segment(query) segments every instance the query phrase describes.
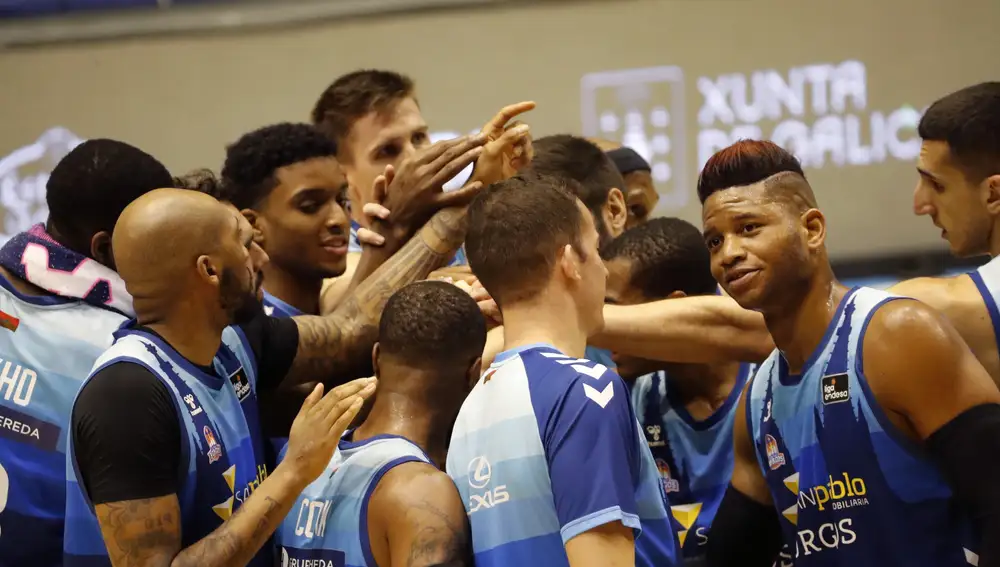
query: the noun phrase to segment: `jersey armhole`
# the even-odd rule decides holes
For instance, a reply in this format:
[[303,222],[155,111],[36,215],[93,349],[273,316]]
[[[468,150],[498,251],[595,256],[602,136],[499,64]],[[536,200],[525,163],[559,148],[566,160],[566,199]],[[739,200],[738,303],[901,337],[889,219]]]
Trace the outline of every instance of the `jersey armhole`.
[[413,462],[426,463],[424,460],[412,455],[407,455],[395,459],[381,466],[373,476],[362,497],[362,502],[359,521],[359,530],[361,549],[367,565],[374,566],[378,565],[371,550],[370,543],[371,543],[368,528],[368,509],[371,498],[380,481],[384,475],[394,468],[405,463]]
[[[91,373],[92,377],[111,365],[119,363],[127,363],[134,364],[146,370],[167,390],[169,398],[174,408],[176,417],[178,421],[179,440],[181,452],[178,462],[177,478],[179,491],[184,484],[189,466],[190,454],[190,440],[186,432],[186,428],[183,423],[183,415],[176,396],[171,393],[172,385],[167,383],[146,363],[139,359],[131,357],[123,357],[114,359],[103,364]],[[76,479],[84,499],[91,511],[95,510],[94,506],[80,472],[76,454],[76,443],[70,445],[71,455],[71,461]],[[75,409],[76,400],[74,400],[69,426],[72,431],[72,413]]]
[[[755,459],[762,471],[766,470],[764,463],[757,448],[757,444],[755,430],[753,426],[754,422],[752,415],[752,393],[757,376],[757,371],[767,362],[763,363],[747,378],[747,383],[741,395],[745,396],[744,405],[744,415],[746,422],[747,433]],[[766,377],[770,380],[770,371]]]
[[[927,458],[926,452],[920,444],[900,431],[890,419],[871,390],[864,369],[864,342],[867,328],[872,318],[879,309],[891,301],[905,299],[916,301],[912,298],[901,296],[884,298],[874,305],[864,319],[857,341],[856,355],[854,363],[854,368],[862,393],[866,400],[868,405],[878,424],[887,435],[898,445],[913,456],[923,459]],[[863,409],[859,407],[857,411],[861,412]]]
[[989,314],[994,332],[994,337],[998,346],[1000,344],[1000,311],[993,296],[990,292],[982,275],[979,271],[972,271],[968,275],[975,285],[980,294]]

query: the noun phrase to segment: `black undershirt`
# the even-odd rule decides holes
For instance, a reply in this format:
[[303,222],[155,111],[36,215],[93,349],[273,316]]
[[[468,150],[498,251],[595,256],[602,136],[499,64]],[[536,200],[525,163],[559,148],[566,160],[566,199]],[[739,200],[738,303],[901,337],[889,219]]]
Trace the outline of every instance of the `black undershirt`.
[[[73,409],[72,420],[74,452],[79,467],[78,473],[93,504],[159,497],[179,492],[180,486],[179,470],[181,427],[171,392],[163,382],[143,366],[128,362],[119,362],[106,367],[91,378],[81,391]],[[298,345],[298,328],[292,319],[268,317],[263,314],[241,327],[257,361],[257,395],[275,391],[291,367]],[[214,368],[199,366],[206,373],[216,375]]]

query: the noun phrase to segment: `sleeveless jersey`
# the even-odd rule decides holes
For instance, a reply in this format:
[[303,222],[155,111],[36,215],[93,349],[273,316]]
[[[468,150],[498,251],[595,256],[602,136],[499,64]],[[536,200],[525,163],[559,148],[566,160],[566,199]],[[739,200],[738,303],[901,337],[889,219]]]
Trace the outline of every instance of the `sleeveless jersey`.
[[[128,362],[140,365],[159,378],[172,394],[182,433],[179,501],[181,514],[182,547],[187,547],[205,537],[231,516],[269,474],[263,460],[256,394],[256,359],[241,330],[231,326],[224,331],[222,344],[213,362],[217,374],[208,376],[157,336],[133,328],[131,324],[115,333],[115,343],[97,361],[91,376],[111,364]],[[78,481],[77,459],[72,452],[72,432],[70,432],[67,466],[67,499],[65,553],[65,566],[111,565],[95,514],[84,488]],[[273,564],[273,549],[266,544],[250,565],[261,566]]]
[[603,365],[570,357],[547,345],[534,345],[501,353],[480,379],[464,403],[455,424],[446,466],[465,502],[471,525],[476,566],[524,566],[569,567],[564,544],[575,536],[610,522],[619,522],[634,530],[637,567],[669,567],[675,564],[676,546],[665,496],[656,466],[641,434],[623,380]]
[[758,370],[749,391],[746,416],[761,469],[766,477],[788,544],[777,564],[800,567],[877,565],[881,567],[960,567],[976,557],[967,548],[972,539],[971,525],[957,511],[951,499],[951,489],[932,463],[923,456],[921,448],[892,425],[870,390],[863,369],[862,349],[866,327],[875,311],[885,303],[899,297],[865,287],[852,289],[843,299],[823,339],[798,376],[790,374],[784,360],[776,350]]
[[1000,346],[1000,311],[998,307],[1000,300],[1000,257],[991,259],[987,264],[980,267],[969,275],[977,287],[985,302],[994,330],[998,346]]
[[393,435],[382,435],[356,442],[350,441],[351,431],[341,441],[325,472],[305,489],[276,533],[276,539],[281,567],[378,567],[370,549],[368,527],[368,502],[382,477],[392,468],[407,462],[431,462],[422,449],[405,438]]
[[22,294],[7,280],[0,277],[0,354],[0,567],[28,565],[44,567],[61,565],[66,499],[66,442],[73,399],[97,358],[111,345],[112,334],[126,319],[122,314],[74,299],[55,296],[33,296]]
[[711,525],[731,478],[734,464],[732,431],[739,398],[746,382],[753,372],[753,364],[741,364],[731,394],[712,415],[701,421],[696,421],[688,412],[682,400],[677,399],[676,389],[670,387],[670,379],[664,370],[638,377],[632,385],[632,404],[662,479],[664,489],[670,502],[674,523],[685,560],[703,559]]

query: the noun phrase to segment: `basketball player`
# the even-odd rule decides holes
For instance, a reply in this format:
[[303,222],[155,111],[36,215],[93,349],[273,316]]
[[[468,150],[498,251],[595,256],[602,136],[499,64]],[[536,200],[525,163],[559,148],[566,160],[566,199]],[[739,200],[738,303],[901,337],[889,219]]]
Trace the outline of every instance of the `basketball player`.
[[[744,384],[752,374],[752,365],[738,362],[722,362],[711,364],[676,364],[616,355],[615,360],[621,377],[631,384],[632,404],[663,481],[685,559],[685,565],[704,565],[704,552],[713,518],[731,477],[733,467],[732,432],[736,405]],[[685,221],[674,218],[656,218],[627,231],[601,251],[609,273],[606,297],[609,303],[630,305],[670,298],[715,294],[717,285],[711,274],[709,256],[700,231]]]
[[[247,531],[245,521],[227,522],[269,475],[263,461],[262,438],[257,421],[257,395],[311,381],[341,382],[365,367],[356,358],[361,348],[370,353],[382,306],[394,290],[442,265],[464,239],[464,211],[444,208],[334,313],[325,317],[268,318],[262,315],[259,271],[267,256],[255,243],[249,223],[232,207],[192,191],[161,190],[136,201],[116,226],[114,252],[135,300],[138,321],[119,331],[119,339],[102,359],[75,403],[70,443],[71,473],[67,518],[67,564],[106,564],[108,552],[116,562],[135,554],[164,558],[197,556],[198,564],[246,564],[292,504],[271,494],[276,502],[258,509],[260,525]],[[278,485],[293,499],[313,478],[283,475]],[[254,562],[268,562],[268,549],[255,556]],[[178,479],[177,470],[189,472]]]
[[46,183],[49,220],[15,236],[0,249],[0,356],[3,360],[0,381],[0,493],[0,565],[35,565],[45,567],[61,565],[66,499],[66,434],[73,398],[99,355],[111,345],[111,334],[132,312],[131,300],[115,270],[110,250],[110,235],[119,214],[132,199],[172,181],[169,172],[158,160],[134,147],[115,140],[97,139],[81,143],[57,164]]
[[834,279],[825,248],[826,223],[797,159],[771,142],[741,141],[710,157],[699,179],[698,192],[703,204],[704,236],[712,258],[712,272],[728,294],[745,308],[761,311],[778,348],[760,367],[740,403],[734,427],[735,461],[732,482],[713,523],[708,552],[709,565],[770,566],[783,539],[789,547],[780,565],[959,566],[976,563],[977,539],[982,538],[978,565],[1000,565],[996,536],[1000,531],[1000,492],[993,486],[1000,469],[1000,393],[955,330],[936,311],[916,301],[869,288],[846,289]]
[[923,141],[917,167],[920,179],[914,194],[914,212],[919,215],[928,215],[949,243],[953,254],[964,257],[988,254],[993,260],[970,274],[949,278],[919,278],[899,283],[888,291],[917,298],[946,315],[996,382],[1000,384],[1000,356],[998,350],[1000,319],[997,302],[1000,297],[1000,261],[995,260],[1000,253],[1000,82],[989,82],[965,88],[936,101],[925,111],[917,130]]
[[651,167],[645,159],[631,148],[626,147],[617,142],[598,138],[586,138],[607,154],[623,177],[625,182],[623,189],[628,212],[626,228],[631,228],[647,221],[658,203],[659,197],[651,176]]
[[[258,243],[267,253],[270,261],[262,267],[265,285],[264,308],[268,315],[287,317],[303,314],[319,315],[320,293],[324,279],[341,275],[345,272],[350,230],[346,199],[347,183],[336,161],[336,144],[310,125],[283,123],[261,128],[245,135],[227,148],[225,164],[222,171],[223,191],[218,197],[231,203],[243,212],[253,227]],[[428,181],[440,186],[472,161],[477,154],[466,150],[478,147],[475,142],[465,138],[457,138],[420,151],[411,162],[420,163],[420,156],[450,160],[434,171],[435,178]],[[373,272],[404,243],[406,239],[392,238],[394,245],[373,247],[354,273],[349,292]],[[472,196],[468,188],[437,196],[441,206],[458,205]],[[397,214],[393,223],[406,224]]]
[[474,387],[459,413],[449,447],[447,469],[463,497],[472,528],[476,565],[667,566],[675,564],[676,552],[665,495],[651,453],[640,435],[625,383],[606,366],[583,359],[587,336],[600,327],[607,272],[598,253],[599,234],[588,208],[565,187],[572,181],[526,173],[493,185],[470,205],[467,246],[471,267],[503,311],[505,349]]
[[[324,303],[330,310],[344,297],[361,252],[356,232],[370,224],[362,209],[364,204],[381,202],[372,191],[377,177],[384,174],[387,166],[395,167],[419,150],[430,145],[428,126],[421,113],[417,100],[413,80],[392,70],[358,70],[337,78],[321,95],[311,113],[312,123],[337,144],[339,161],[348,180],[348,200],[356,205],[352,208],[352,240],[347,269],[339,283],[329,282],[324,292]],[[534,108],[534,102],[524,102],[504,107],[481,131],[491,139],[476,163],[470,182],[477,181],[485,185],[512,175],[531,159],[531,140],[529,126],[510,122],[517,116]],[[459,251],[450,263],[454,266],[466,264],[463,251]]]
[[325,473],[303,492],[275,535],[283,565],[347,565],[365,567],[416,567],[472,565],[470,538],[464,506],[453,482],[443,471],[451,428],[469,387],[478,378],[486,332],[484,319],[469,294],[448,283],[428,281],[408,285],[389,298],[380,325],[379,341],[373,353],[380,391],[365,422],[343,438]]

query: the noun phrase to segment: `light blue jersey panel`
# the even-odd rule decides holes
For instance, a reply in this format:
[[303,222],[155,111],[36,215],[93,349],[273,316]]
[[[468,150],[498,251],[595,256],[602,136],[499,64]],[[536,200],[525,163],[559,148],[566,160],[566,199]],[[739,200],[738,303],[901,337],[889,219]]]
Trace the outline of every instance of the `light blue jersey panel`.
[[[866,327],[875,311],[887,302],[900,298],[878,290],[862,287],[851,290],[842,301],[821,342],[798,376],[789,373],[785,360],[776,350],[762,365],[750,385],[746,416],[760,465],[768,483],[788,544],[779,565],[802,567],[849,567],[875,565],[882,567],[966,567],[976,547],[970,523],[954,504],[950,487],[918,445],[895,428],[871,392],[863,368],[863,345]],[[907,345],[898,345],[903,356]]]
[[61,566],[66,498],[66,476],[65,455],[69,421],[73,400],[97,358],[111,345],[113,333],[126,319],[123,315],[76,300],[53,296],[30,296],[22,294],[0,276],[0,310],[16,324],[16,331],[0,327],[0,567],[30,565],[40,567]]
[[[179,500],[181,516],[182,547],[188,547],[211,533],[235,512],[269,474],[264,462],[256,399],[256,360],[241,331],[232,327],[225,330],[221,347],[213,362],[215,373],[208,375],[179,354],[159,337],[131,327],[124,327],[115,334],[115,343],[96,362],[91,376],[111,364],[127,362],[143,366],[164,383],[172,394],[182,432]],[[65,566],[110,566],[95,513],[83,485],[78,482],[77,462],[72,450],[71,431],[67,459],[67,499],[65,551]],[[273,550],[268,543],[249,564],[254,567],[273,565]]]
[[708,418],[698,421],[690,415],[665,370],[638,377],[632,385],[632,404],[663,481],[686,564],[702,565],[712,522],[731,479],[734,463],[732,432],[740,395],[747,380],[753,375],[754,364],[741,364],[735,382],[726,401]]
[[673,566],[676,558],[676,546],[663,487],[653,459],[641,435],[623,380],[603,365],[566,356],[550,345],[536,345],[501,353],[479,381],[463,405],[455,425],[448,454],[447,469],[464,500],[471,525],[477,567],[569,566],[563,544],[574,537],[606,523],[620,522],[636,532],[636,566]]
[[350,440],[353,432],[348,432],[341,441],[325,472],[305,489],[276,533],[281,567],[378,567],[370,548],[367,511],[370,498],[382,477],[393,468],[407,462],[431,462],[422,449],[405,438],[391,435],[382,435],[356,442]]

